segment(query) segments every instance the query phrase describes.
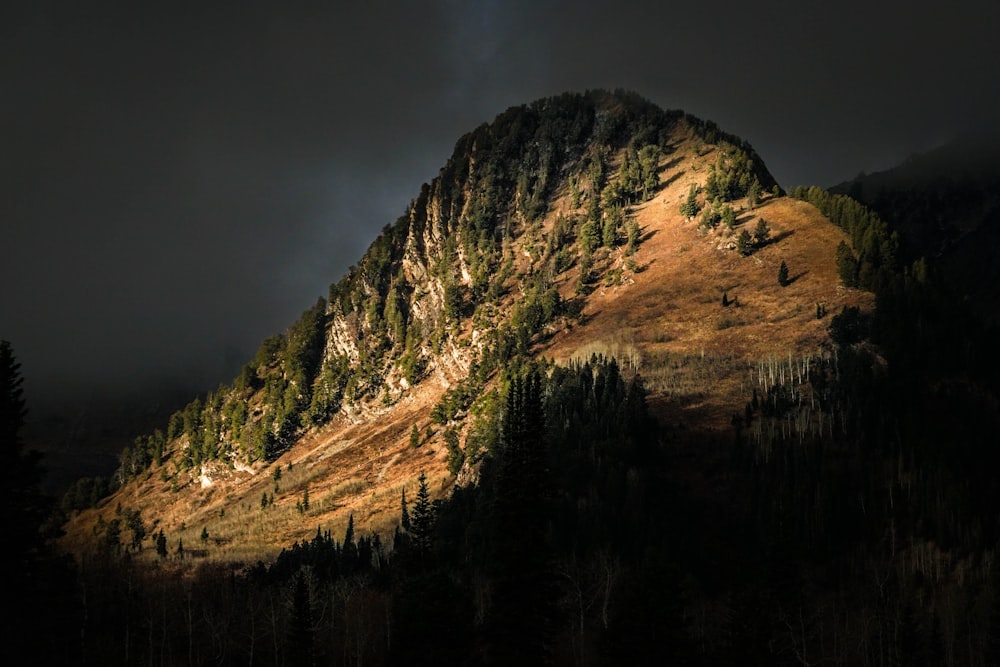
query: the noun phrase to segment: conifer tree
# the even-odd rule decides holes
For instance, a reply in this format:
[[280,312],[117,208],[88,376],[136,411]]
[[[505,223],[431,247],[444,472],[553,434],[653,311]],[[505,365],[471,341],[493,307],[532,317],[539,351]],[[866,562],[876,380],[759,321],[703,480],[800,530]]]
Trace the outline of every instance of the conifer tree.
[[554,611],[550,550],[546,533],[548,520],[549,491],[540,378],[533,372],[526,378],[515,378],[509,387],[503,420],[501,449],[492,514],[492,552],[490,556],[490,569],[494,583],[493,603],[487,619],[487,664],[546,664],[551,658],[550,634]]
[[859,264],[853,252],[846,242],[841,241],[836,250],[836,259],[839,275],[845,287],[858,287]]
[[165,535],[162,529],[158,533],[156,537],[156,551],[157,555],[161,558],[165,558],[167,555],[167,540]]
[[779,284],[783,287],[789,285],[789,273],[788,268],[786,263],[783,259],[779,267],[777,279]]
[[737,239],[737,251],[742,255],[747,256],[751,254],[753,249],[753,243],[749,231],[744,228],[739,235]]
[[445,444],[448,451],[448,469],[451,474],[456,475],[461,469],[465,461],[465,453],[461,448],[459,442],[459,436],[458,432],[453,426],[445,430],[444,435]]
[[681,204],[680,211],[681,215],[688,219],[691,219],[697,215],[701,208],[697,200],[698,192],[698,186],[692,182],[687,199]]
[[410,520],[412,543],[419,553],[425,554],[429,552],[431,547],[434,521],[434,509],[430,497],[429,489],[425,473],[422,471],[418,479],[418,491]]
[[736,214],[733,208],[728,205],[723,205],[720,211],[721,221],[728,230],[732,231],[736,221]]
[[[359,565],[359,545],[355,538],[353,511],[349,516],[348,524],[346,528],[341,550],[342,560],[344,566],[344,570],[348,572],[356,571]],[[364,538],[362,538],[362,543],[364,542]]]
[[762,192],[762,188],[757,176],[753,176],[747,191],[747,197],[748,207],[752,210],[759,205]]
[[4,571],[24,574],[46,539],[40,528],[44,523],[50,504],[40,489],[41,476],[40,453],[26,450],[20,434],[28,412],[23,394],[23,379],[11,345],[8,341],[0,341],[0,448],[5,462],[0,468],[0,498],[5,513],[4,518],[5,546],[2,550]]
[[404,531],[409,532],[411,527],[410,517],[406,498],[405,487],[402,491],[401,504],[401,526]]
[[3,509],[4,542],[0,554],[0,567],[7,578],[0,599],[0,615],[3,619],[3,654],[9,656],[30,656],[31,664],[81,664],[78,655],[80,626],[78,617],[75,574],[68,561],[59,556],[49,545],[48,539],[56,536],[56,530],[46,524],[53,502],[41,491],[41,454],[27,448],[21,433],[28,412],[23,390],[23,378],[11,344],[0,340],[0,454],[5,458],[0,470],[0,505]]
[[353,512],[349,515],[349,519],[344,538],[343,545],[346,549],[349,545],[353,547],[355,545],[354,538],[354,525]]
[[768,224],[764,218],[759,218],[753,234],[754,246],[761,247],[769,242],[770,238],[770,229]]

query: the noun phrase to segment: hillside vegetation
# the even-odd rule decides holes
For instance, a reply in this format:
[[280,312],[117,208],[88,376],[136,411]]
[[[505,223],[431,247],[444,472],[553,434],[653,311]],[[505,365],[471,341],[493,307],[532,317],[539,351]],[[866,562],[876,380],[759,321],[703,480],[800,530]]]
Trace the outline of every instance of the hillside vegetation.
[[[452,158],[395,223],[386,227],[362,259],[287,331],[268,339],[234,382],[190,403],[159,430],[122,452],[115,495],[93,511],[86,480],[71,495],[80,512],[69,528],[86,541],[96,519],[119,506],[140,513],[152,531],[194,544],[204,527],[215,537],[203,550],[229,560],[262,557],[321,525],[343,525],[353,510],[358,526],[382,531],[391,526],[401,489],[414,486],[419,469],[428,471],[438,496],[459,477],[469,480],[497,437],[487,432],[497,410],[488,398],[501,370],[520,359],[544,357],[562,362],[602,354],[645,377],[655,403],[702,427],[727,428],[734,409],[740,412],[754,367],[766,359],[830,355],[824,322],[815,312],[871,302],[838,287],[827,248],[840,234],[807,206],[773,195],[776,184],[748,145],[680,112],[665,112],[632,95],[597,92],[549,99],[511,109],[459,140]],[[767,216],[772,236],[748,257],[735,250],[739,235]],[[729,222],[681,215],[681,204],[694,192],[698,212],[729,210]],[[782,258],[795,266],[794,283],[783,289],[775,279]],[[311,499],[308,513],[296,510],[307,488]],[[721,307],[724,294],[734,305]]]
[[948,312],[925,259],[902,254],[899,235],[873,211],[846,196],[801,187],[786,196],[748,144],[682,112],[666,112],[629,93],[594,91],[514,107],[460,139],[451,159],[351,270],[282,334],[269,338],[234,382],[196,400],[125,452],[109,493],[85,480],[63,502],[69,518],[62,544],[75,554],[85,590],[88,661],[332,664],[991,664],[998,655],[994,557],[1000,506],[991,479],[998,423],[995,393],[978,368],[990,346],[970,319],[964,346],[939,338],[935,315]]

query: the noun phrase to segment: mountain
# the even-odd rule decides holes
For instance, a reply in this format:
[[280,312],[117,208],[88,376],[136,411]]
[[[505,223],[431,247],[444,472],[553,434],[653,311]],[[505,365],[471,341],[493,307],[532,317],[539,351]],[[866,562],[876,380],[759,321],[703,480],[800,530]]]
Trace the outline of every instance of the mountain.
[[[600,353],[645,377],[655,414],[667,422],[727,431],[734,412],[742,411],[756,364],[830,355],[826,320],[816,318],[818,304],[832,313],[847,305],[871,305],[870,296],[839,288],[830,252],[844,235],[807,204],[772,194],[777,185],[750,146],[681,112],[665,112],[631,94],[595,92],[548,99],[509,110],[460,139],[450,160],[395,223],[387,226],[362,259],[285,333],[268,340],[232,385],[192,402],[165,426],[123,454],[119,475],[124,484],[104,505],[72,518],[68,533],[85,541],[98,517],[119,504],[142,513],[154,529],[193,545],[204,527],[220,546],[206,549],[210,557],[239,560],[272,552],[325,526],[345,525],[351,511],[359,528],[387,531],[395,524],[401,490],[413,493],[419,471],[427,471],[436,497],[476,478],[476,462],[488,446],[478,436],[483,400],[512,359],[542,356],[562,364]],[[679,213],[693,186],[731,207],[731,229],[716,219],[714,230]],[[771,227],[771,242],[747,257],[736,251],[737,236],[764,218]],[[782,288],[776,277],[783,259],[791,268],[791,285]],[[311,503],[305,516],[296,510],[307,488]],[[275,507],[260,513],[264,496]]]
[[749,144],[681,111],[665,111],[628,92],[590,91],[513,107],[459,139],[452,157],[342,279],[282,334],[269,338],[233,382],[195,400],[121,454],[118,484],[107,497],[85,480],[67,497],[64,547],[76,558],[78,596],[55,607],[78,612],[65,634],[85,638],[78,663],[197,662],[288,664],[996,664],[1000,598],[995,555],[1000,536],[996,435],[1000,428],[995,341],[898,227],[853,198],[811,186],[784,193]]

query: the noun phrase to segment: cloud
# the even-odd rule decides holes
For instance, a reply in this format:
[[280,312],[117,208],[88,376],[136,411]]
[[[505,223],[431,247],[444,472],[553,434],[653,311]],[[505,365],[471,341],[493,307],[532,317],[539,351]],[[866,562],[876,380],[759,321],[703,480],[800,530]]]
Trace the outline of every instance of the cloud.
[[267,335],[284,329],[358,258],[383,225],[394,221],[447,158],[459,136],[512,105],[568,90],[626,87],[665,107],[686,109],[750,140],[783,184],[831,184],[862,170],[879,169],[945,140],[960,129],[996,117],[1000,87],[991,31],[1000,18],[996,3],[968,1],[930,10],[850,1],[823,9],[791,2],[750,3],[744,6],[633,2],[493,2],[371,3],[234,3],[36,3],[6,8],[0,38],[0,76],[6,92],[0,108],[0,202],[5,238],[0,336],[13,340],[32,391],[42,394],[87,386],[134,387],[176,376],[207,388],[220,380]]

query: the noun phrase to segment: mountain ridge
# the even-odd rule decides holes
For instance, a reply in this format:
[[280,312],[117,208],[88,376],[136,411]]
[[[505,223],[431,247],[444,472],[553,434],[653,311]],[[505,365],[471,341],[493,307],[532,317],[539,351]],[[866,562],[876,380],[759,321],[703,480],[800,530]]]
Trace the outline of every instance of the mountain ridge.
[[[832,249],[845,235],[807,203],[785,198],[750,145],[682,112],[664,112],[632,93],[593,91],[513,107],[459,139],[452,157],[393,225],[387,225],[359,262],[283,335],[269,338],[231,386],[197,400],[171,418],[166,431],[143,438],[121,455],[121,489],[95,509],[82,509],[68,522],[66,544],[83,549],[113,503],[140,511],[152,528],[194,545],[200,528],[213,537],[200,549],[206,557],[249,563],[311,533],[316,525],[346,524],[349,513],[360,528],[391,532],[401,492],[413,493],[419,471],[429,471],[435,496],[476,479],[476,465],[490,450],[476,430],[498,415],[487,399],[512,361],[543,357],[563,362],[603,354],[646,378],[657,417],[678,425],[727,432],[750,390],[755,366],[787,357],[788,367],[832,352],[822,313],[852,306],[872,307],[870,295],[839,287]],[[740,235],[766,215],[774,236],[740,252]],[[679,212],[690,197],[703,213],[700,222]],[[777,285],[778,263],[790,260],[790,284]]]

